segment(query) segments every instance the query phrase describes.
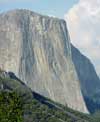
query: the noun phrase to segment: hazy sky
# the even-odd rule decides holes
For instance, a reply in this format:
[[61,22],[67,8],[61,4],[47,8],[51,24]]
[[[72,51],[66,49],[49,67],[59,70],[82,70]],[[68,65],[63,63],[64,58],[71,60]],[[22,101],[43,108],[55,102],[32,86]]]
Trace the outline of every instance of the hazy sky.
[[60,18],[64,18],[64,15],[73,5],[74,4],[79,1],[77,0],[0,0],[0,10],[2,11],[11,9],[20,8],[25,8],[30,9],[32,10],[43,14],[52,15],[56,16]]
[[80,49],[82,53],[89,57],[95,66],[96,69],[100,77],[100,0],[0,0],[0,12],[5,11],[17,8],[24,8],[32,10],[38,12],[42,14],[53,16],[56,16],[60,18],[65,18],[67,22],[68,27],[70,36],[71,37],[71,41],[74,45]]
[[91,60],[94,64],[97,71],[100,77],[100,0],[79,0],[79,2],[73,5],[73,7],[69,9],[69,11],[67,12],[65,17],[67,21],[70,34],[71,39],[73,44],[81,50],[81,52],[91,59]]

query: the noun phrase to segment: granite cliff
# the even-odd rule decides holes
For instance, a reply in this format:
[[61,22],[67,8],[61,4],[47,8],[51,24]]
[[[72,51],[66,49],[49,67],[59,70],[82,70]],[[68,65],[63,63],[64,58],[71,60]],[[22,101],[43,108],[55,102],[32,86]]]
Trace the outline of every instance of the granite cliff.
[[88,112],[82,95],[80,86],[80,82],[78,78],[77,73],[72,60],[70,40],[66,26],[66,24],[64,20],[58,20],[60,19],[44,16],[42,16],[33,12],[26,10],[16,10],[12,11],[8,11],[10,12],[0,14],[0,67],[5,70],[14,72],[16,75],[18,77],[23,81],[33,90],[55,101],[68,106],[69,107],[82,112]]
[[76,48],[72,45],[71,44],[72,59],[77,73],[80,81],[82,82],[80,82],[82,93],[83,95],[88,108],[90,112],[96,112],[94,111],[100,109],[100,80],[97,74],[93,65],[89,59],[85,56]]
[[72,59],[76,69],[79,79],[81,82],[81,86],[82,92],[84,96],[90,96],[94,94],[95,94],[96,91],[100,92],[100,81],[99,77],[98,77],[94,67],[90,60],[82,54],[81,54],[79,50],[72,45],[71,44],[72,49],[71,47],[72,55]]

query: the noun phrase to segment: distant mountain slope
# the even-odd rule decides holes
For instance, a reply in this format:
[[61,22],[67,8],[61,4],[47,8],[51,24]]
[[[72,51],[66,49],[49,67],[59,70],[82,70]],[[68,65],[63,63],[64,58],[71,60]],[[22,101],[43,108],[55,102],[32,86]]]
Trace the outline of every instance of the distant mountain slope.
[[69,36],[66,26],[66,22],[63,20],[46,16],[43,16],[28,10],[14,10],[4,13],[0,14],[0,67],[8,71],[12,71],[34,91],[51,99],[62,104],[67,105],[72,108],[79,111],[88,113],[81,91],[80,86],[80,82],[77,75],[71,56],[71,48]]
[[88,58],[81,54],[79,50],[72,45],[71,44],[72,58],[73,62],[75,66],[79,79],[81,83],[81,87],[83,95],[86,101],[88,107],[91,112],[92,110],[92,112],[96,110],[94,109],[100,109],[100,81],[99,77],[98,77],[94,67],[90,60]]
[[90,115],[83,114],[72,110],[68,108],[58,104],[38,94],[34,92],[32,94],[32,91],[24,84],[12,73],[9,74],[9,73],[2,71],[4,72],[0,72],[0,90],[5,91],[16,91],[21,96],[22,94],[22,100],[23,98],[29,107],[25,107],[24,112],[24,122],[56,122],[94,122],[91,117],[88,116]]

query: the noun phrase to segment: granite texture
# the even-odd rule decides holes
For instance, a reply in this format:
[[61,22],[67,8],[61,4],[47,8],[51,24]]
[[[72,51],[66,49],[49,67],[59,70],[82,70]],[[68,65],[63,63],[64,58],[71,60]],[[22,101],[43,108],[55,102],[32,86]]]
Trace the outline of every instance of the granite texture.
[[71,47],[69,35],[67,30],[65,21],[56,18],[45,16],[40,15],[36,13],[26,10],[14,10],[6,13],[0,14],[0,65],[1,69],[8,71],[14,72],[16,76],[20,78],[23,81],[33,90],[40,94],[50,98],[55,101],[68,106],[69,107],[82,112],[88,113],[81,91],[80,86],[80,82],[77,75],[73,62],[72,63]]

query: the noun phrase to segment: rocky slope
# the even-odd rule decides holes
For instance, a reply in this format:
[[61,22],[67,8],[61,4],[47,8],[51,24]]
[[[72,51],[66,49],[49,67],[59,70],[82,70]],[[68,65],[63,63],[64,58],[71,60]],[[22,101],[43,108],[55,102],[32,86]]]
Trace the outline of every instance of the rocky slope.
[[84,96],[90,96],[94,94],[97,90],[100,91],[100,80],[96,73],[95,69],[93,65],[89,59],[80,53],[81,52],[72,45],[71,47],[73,48],[71,48],[72,52],[72,59],[75,66],[76,70],[78,74],[78,76],[81,82],[81,86],[82,90]]
[[1,71],[0,69],[0,92],[3,91],[9,91],[7,92],[12,91],[13,91],[17,93],[21,96],[22,96],[26,103],[32,100],[33,98],[33,92],[29,89],[31,88],[29,88],[20,80],[16,77],[14,73],[11,72],[7,73],[9,72]]
[[55,18],[51,18],[46,16],[42,16],[33,12],[26,10],[13,10],[15,11],[10,11],[6,13],[0,14],[0,67],[8,71],[12,71],[33,90],[45,96],[50,98],[55,101],[68,106],[76,110],[78,110],[84,112],[88,112],[83,99],[80,87],[80,83],[71,57],[71,48],[70,41],[67,29],[66,28],[66,24],[64,20],[60,20]]
[[[98,109],[99,108],[100,110],[100,80],[96,73],[95,69],[93,65],[89,59],[80,53],[81,52],[77,49],[72,45],[71,44],[72,58],[73,62],[75,66],[79,79],[81,82],[81,87],[83,95],[86,100],[86,102],[91,101],[92,102],[87,103],[91,111],[94,111],[94,109]],[[92,104],[95,103],[94,105]],[[88,98],[88,101],[87,100]],[[89,106],[90,104],[90,107]]]

